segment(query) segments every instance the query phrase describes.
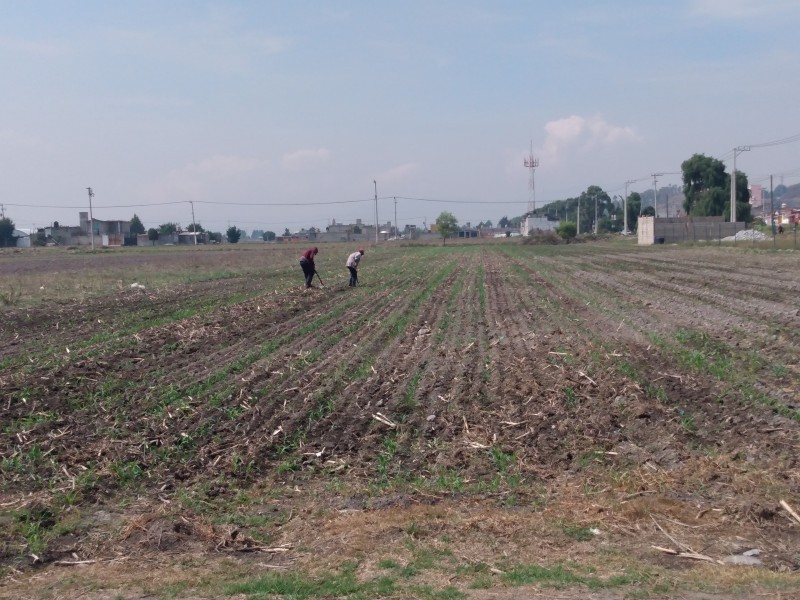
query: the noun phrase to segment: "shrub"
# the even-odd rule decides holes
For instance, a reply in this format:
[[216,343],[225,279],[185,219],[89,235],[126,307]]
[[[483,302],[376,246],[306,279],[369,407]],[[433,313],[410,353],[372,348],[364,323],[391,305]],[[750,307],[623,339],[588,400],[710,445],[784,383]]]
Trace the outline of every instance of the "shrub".
[[577,228],[575,223],[571,221],[564,221],[559,224],[556,230],[556,232],[562,239],[566,240],[570,240],[575,238],[577,234]]

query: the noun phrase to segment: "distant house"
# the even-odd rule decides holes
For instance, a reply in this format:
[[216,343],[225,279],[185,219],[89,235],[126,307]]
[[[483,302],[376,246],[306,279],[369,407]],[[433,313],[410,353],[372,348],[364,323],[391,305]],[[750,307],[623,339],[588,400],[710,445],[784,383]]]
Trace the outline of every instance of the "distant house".
[[[315,234],[315,239],[321,242],[340,242],[344,241],[361,242],[368,242],[376,240],[376,230],[374,225],[364,224],[361,219],[357,219],[355,224],[348,224],[338,223],[334,220],[324,231],[317,230]],[[385,240],[390,236],[395,235],[395,229],[390,221],[380,226],[378,233],[382,236],[380,239]]]
[[535,217],[531,215],[526,215],[521,224],[521,235],[526,236],[538,232],[542,232],[555,231],[558,227],[561,221],[557,220],[552,220],[552,221],[545,217]]
[[459,228],[457,235],[458,238],[476,238],[480,237],[480,229],[472,227],[470,222],[467,222],[464,226]]
[[106,221],[94,218],[90,220],[88,212],[79,212],[79,226],[62,226],[57,223],[39,230],[47,239],[59,245],[91,245],[93,241],[95,245],[108,246],[124,246],[127,238],[132,239],[133,237],[130,232],[130,221],[122,220],[112,220]]
[[32,236],[36,235],[36,230],[32,229],[14,229],[12,237],[16,238],[16,247],[21,248],[30,248],[32,245]]
[[178,233],[178,244],[187,244],[191,245],[200,244],[206,244],[208,241],[208,232],[194,232],[182,231]]

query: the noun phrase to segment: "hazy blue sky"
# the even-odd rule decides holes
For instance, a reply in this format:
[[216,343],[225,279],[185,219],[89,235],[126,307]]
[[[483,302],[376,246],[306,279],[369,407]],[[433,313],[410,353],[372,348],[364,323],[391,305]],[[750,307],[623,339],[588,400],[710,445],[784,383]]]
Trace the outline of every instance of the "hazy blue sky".
[[[592,184],[621,195],[626,180],[643,178],[628,191],[652,189],[652,172],[675,172],[695,152],[730,160],[733,147],[771,141],[800,133],[800,0],[776,0],[428,1],[256,1],[204,2],[193,0],[38,1],[0,0],[0,201],[17,226],[78,225],[78,212],[88,206],[87,186],[94,188],[94,217],[126,220],[136,212],[148,228],[169,221],[191,224],[190,199],[198,221],[209,229],[295,229],[337,221],[373,221],[376,180],[380,221],[394,220],[395,196],[399,224],[431,222],[446,209],[463,223],[523,214],[531,195],[523,159],[532,150],[541,163],[535,174],[537,205],[578,194]],[[800,143],[755,149],[739,155],[736,166],[756,182],[783,172],[787,185],[800,181]],[[659,184],[681,183],[675,175],[661,177]]]

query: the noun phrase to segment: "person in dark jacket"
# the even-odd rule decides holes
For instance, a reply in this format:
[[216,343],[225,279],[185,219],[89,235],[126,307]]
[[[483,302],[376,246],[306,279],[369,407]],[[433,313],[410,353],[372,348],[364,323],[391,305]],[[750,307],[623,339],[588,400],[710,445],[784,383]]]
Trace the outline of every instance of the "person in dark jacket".
[[299,262],[304,274],[305,280],[305,288],[311,288],[313,279],[315,272],[315,267],[314,258],[318,252],[318,247],[308,248],[302,255]]

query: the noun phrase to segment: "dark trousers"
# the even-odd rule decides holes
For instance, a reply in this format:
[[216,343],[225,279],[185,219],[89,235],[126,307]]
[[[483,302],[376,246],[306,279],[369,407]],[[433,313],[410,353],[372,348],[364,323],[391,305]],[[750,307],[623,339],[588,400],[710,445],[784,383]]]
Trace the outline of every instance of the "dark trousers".
[[300,265],[304,273],[306,289],[312,287],[312,283],[315,272],[315,266],[311,263],[305,259],[300,259]]
[[354,288],[357,284],[358,280],[357,269],[354,267],[347,267],[350,272],[350,277],[349,286]]

